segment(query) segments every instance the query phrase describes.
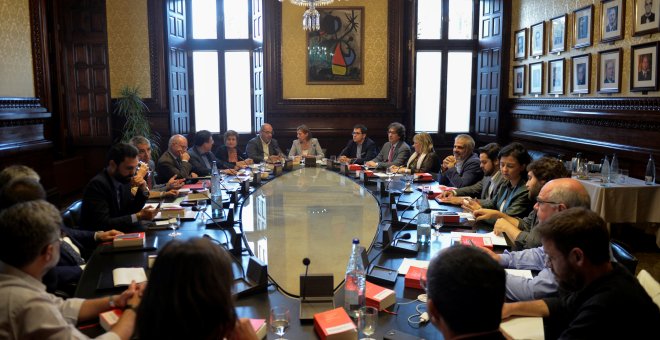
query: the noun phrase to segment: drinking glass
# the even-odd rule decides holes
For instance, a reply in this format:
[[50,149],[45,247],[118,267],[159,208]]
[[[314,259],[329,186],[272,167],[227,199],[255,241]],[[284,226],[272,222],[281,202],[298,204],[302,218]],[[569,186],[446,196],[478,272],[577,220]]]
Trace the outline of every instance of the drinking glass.
[[205,200],[207,199],[197,200],[198,210],[201,215],[201,221],[204,222],[205,222],[206,218],[207,200]]
[[301,168],[302,167],[306,166],[305,165],[305,158],[306,158],[305,156],[301,156],[300,161]]
[[390,182],[392,179],[393,174],[393,170],[392,167],[389,166],[387,167],[386,168],[387,181]]
[[433,216],[433,223],[432,223],[434,230],[434,235],[439,238],[440,232],[440,228],[442,228],[444,223],[444,215],[440,212],[435,212]]
[[378,309],[374,307],[366,306],[360,309],[359,318],[358,322],[360,330],[365,337],[361,338],[364,340],[376,340],[370,337],[375,333],[378,321]]
[[427,302],[428,297],[426,293],[427,289],[427,275],[426,271],[421,271],[420,274],[419,279],[421,288],[423,289],[424,293],[418,295],[418,300],[422,302]]
[[180,216],[178,213],[175,219],[170,219],[169,222],[170,222],[169,226],[172,230],[172,232],[167,236],[170,236],[174,238],[182,234],[176,231],[176,230],[179,226],[180,228]]
[[280,337],[279,339],[283,339],[283,336],[287,330],[289,326],[290,319],[290,315],[289,310],[285,307],[280,306],[276,306],[270,310],[270,314],[269,321],[272,332]]

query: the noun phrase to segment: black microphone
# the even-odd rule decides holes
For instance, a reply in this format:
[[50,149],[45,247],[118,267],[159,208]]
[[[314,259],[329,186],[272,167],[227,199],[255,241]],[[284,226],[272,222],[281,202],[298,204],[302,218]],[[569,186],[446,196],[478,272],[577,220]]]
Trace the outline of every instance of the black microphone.
[[308,259],[307,257],[302,260],[303,266],[304,264],[306,268],[305,273],[305,275],[303,279],[303,287],[301,297],[301,301],[305,301],[306,293],[306,285],[307,281],[308,273],[309,266],[311,262],[309,258]]
[[[407,205],[405,209],[401,212],[401,216],[403,216],[404,213],[414,205],[415,205],[415,203],[421,199],[425,194],[423,191],[420,196],[417,197],[414,201]],[[399,196],[399,201],[401,198],[401,196]],[[398,205],[398,200],[396,204]]]
[[383,247],[380,252],[376,255],[369,261],[368,266],[370,266],[376,258],[377,258],[386,250],[390,247],[399,239],[408,239],[412,236],[408,233],[403,234],[401,238],[397,237],[399,233],[405,229],[411,222],[417,218],[417,216],[423,213],[429,213],[432,211],[430,208],[426,208],[428,209],[418,211],[416,215],[400,228],[396,231],[392,240],[389,244],[383,246]]

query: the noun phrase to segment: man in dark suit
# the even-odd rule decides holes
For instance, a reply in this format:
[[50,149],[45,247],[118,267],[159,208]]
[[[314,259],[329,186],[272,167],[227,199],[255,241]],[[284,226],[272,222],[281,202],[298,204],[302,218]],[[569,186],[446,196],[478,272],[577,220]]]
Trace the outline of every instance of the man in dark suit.
[[651,54],[644,54],[639,56],[640,71],[638,73],[638,81],[646,81],[651,80],[652,76],[651,77],[650,55]]
[[481,180],[483,176],[483,172],[480,167],[480,161],[478,156],[473,153],[475,143],[471,136],[464,134],[456,136],[453,151],[453,155],[448,156],[443,160],[440,173],[438,177],[440,184],[459,188],[471,185]]
[[[138,149],[138,161],[147,164],[148,168],[144,169],[141,166],[139,173],[144,173],[143,179],[144,178],[150,191],[150,199],[158,199],[166,197],[176,197],[178,194],[178,190],[184,185],[185,179],[176,179],[176,175],[173,175],[165,184],[156,184],[155,178],[157,177],[155,169],[155,164],[151,158],[151,142],[143,136],[134,136],[129,143]],[[152,170],[149,174],[148,170]]]
[[187,139],[183,136],[178,134],[171,137],[168,144],[168,149],[159,159],[157,163],[156,170],[158,175],[157,180],[159,184],[165,183],[173,176],[180,178],[197,177],[196,173],[192,171],[192,166],[189,162],[190,156],[187,151],[188,145]]
[[411,153],[410,146],[404,141],[405,137],[405,126],[395,121],[388,126],[388,142],[385,143],[376,157],[371,160],[366,162],[365,165],[379,169],[385,169],[393,165],[400,166],[404,165],[410,156]]
[[[194,139],[194,146],[187,150],[190,157],[189,163],[192,165],[192,171],[200,176],[210,176],[213,162],[216,162],[216,166],[220,169],[222,168],[222,164],[211,151],[214,143],[211,132],[204,130],[196,132]],[[230,174],[237,174],[233,169],[225,169],[224,172]]]
[[259,163],[263,161],[272,162],[281,160],[284,155],[277,142],[273,137],[274,132],[272,126],[265,122],[261,127],[259,134],[249,141],[246,147],[246,153],[248,158],[252,159],[254,163]]
[[645,9],[645,13],[641,16],[641,24],[651,23],[655,21],[655,13],[652,12],[653,2],[653,0],[645,0],[645,4],[644,5]]
[[151,220],[158,212],[152,208],[143,208],[149,194],[145,179],[133,184],[138,188],[135,196],[131,192],[131,183],[138,164],[137,154],[138,150],[131,144],[119,143],[112,146],[107,157],[107,167],[103,170],[90,181],[84,191],[81,212],[82,228],[96,231],[111,228],[126,230],[132,229],[140,220]]
[[378,151],[375,142],[367,137],[367,127],[361,124],[358,124],[354,126],[352,134],[352,140],[348,142],[347,146],[341,151],[339,161],[342,162],[350,162],[356,164],[363,164],[365,160],[370,160],[377,156]]
[[454,204],[455,205],[462,205],[464,198],[469,197],[489,200],[493,199],[503,181],[499,166],[499,160],[498,155],[501,148],[499,144],[495,143],[490,143],[478,149],[479,151],[480,166],[484,174],[483,179],[472,185],[445,192],[440,196],[435,198],[438,202]]

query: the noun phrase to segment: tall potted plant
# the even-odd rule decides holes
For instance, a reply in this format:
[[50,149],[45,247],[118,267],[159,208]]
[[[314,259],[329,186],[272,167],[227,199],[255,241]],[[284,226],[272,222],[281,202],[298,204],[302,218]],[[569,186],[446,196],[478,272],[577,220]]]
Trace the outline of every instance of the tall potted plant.
[[125,122],[121,134],[120,142],[129,143],[131,138],[138,135],[143,136],[151,141],[152,153],[152,159],[158,159],[159,151],[159,141],[160,137],[158,133],[152,130],[148,119],[145,114],[148,110],[148,108],[140,96],[140,91],[138,86],[132,87],[128,86],[124,86],[120,91],[121,96],[116,101],[116,105],[114,113],[124,118]]

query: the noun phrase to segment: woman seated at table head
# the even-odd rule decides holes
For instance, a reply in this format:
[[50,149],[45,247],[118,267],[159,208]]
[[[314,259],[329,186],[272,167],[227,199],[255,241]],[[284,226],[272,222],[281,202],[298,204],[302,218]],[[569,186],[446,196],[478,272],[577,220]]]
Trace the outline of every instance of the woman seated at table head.
[[405,167],[391,166],[392,170],[401,173],[437,173],[440,168],[440,160],[434,150],[433,142],[431,137],[428,133],[423,132],[416,134],[413,138],[413,144],[414,152],[407,161]]
[[301,125],[297,127],[297,139],[293,141],[292,146],[289,152],[289,157],[306,156],[314,156],[318,159],[324,158],[324,155],[321,146],[316,138],[312,138],[312,134],[309,128],[305,125]]
[[135,331],[140,339],[258,339],[248,319],[239,320],[236,314],[232,294],[233,276],[230,257],[224,249],[204,238],[195,238],[185,241],[173,240],[166,244],[160,252],[155,262],[138,311]]
[[500,186],[495,196],[492,200],[471,200],[463,204],[463,207],[468,210],[473,211],[480,208],[495,209],[514,217],[526,217],[532,209],[534,204],[529,197],[529,192],[526,186],[528,177],[527,166],[532,160],[525,147],[518,142],[514,142],[501,149],[498,155],[500,170],[504,182]]
[[216,149],[215,154],[222,164],[224,168],[237,170],[245,167],[253,163],[251,159],[247,159],[244,153],[237,149],[239,134],[233,130],[227,130],[223,137],[225,143]]

